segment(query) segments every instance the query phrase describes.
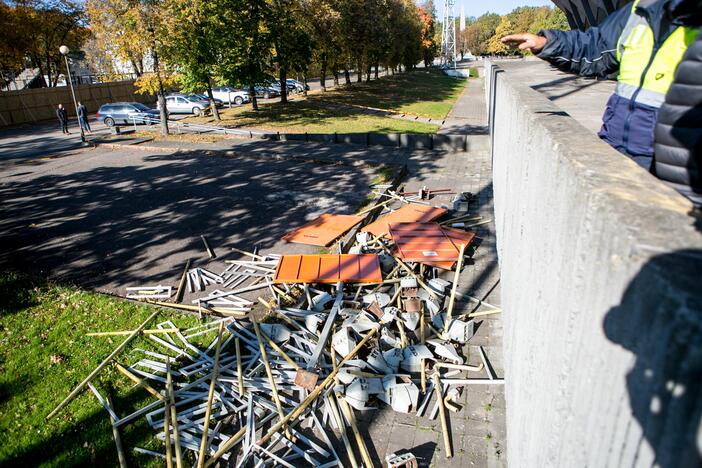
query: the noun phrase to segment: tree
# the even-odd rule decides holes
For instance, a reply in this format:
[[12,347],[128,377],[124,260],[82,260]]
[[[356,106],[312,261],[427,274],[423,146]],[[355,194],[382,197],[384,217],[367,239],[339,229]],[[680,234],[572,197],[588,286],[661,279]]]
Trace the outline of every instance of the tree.
[[39,70],[41,77],[47,76],[48,81],[44,82],[44,86],[56,86],[59,76],[65,69],[63,58],[58,50],[61,45],[65,45],[75,52],[79,50],[89,35],[89,31],[84,25],[84,12],[80,5],[71,1],[43,0],[18,0],[9,6],[2,2],[1,21],[3,39],[0,39],[0,58],[3,69],[10,71],[21,71],[26,63]]
[[117,68],[121,72],[128,68],[123,65],[128,65],[136,76],[140,77],[145,71],[145,59],[148,59],[150,46],[142,20],[143,16],[142,12],[143,6],[139,0],[86,0],[86,12],[95,41],[95,47],[102,52],[107,61],[111,63],[111,69]]
[[216,106],[212,92],[212,78],[219,59],[223,41],[222,36],[228,33],[226,26],[219,19],[216,1],[190,0],[169,0],[167,4],[168,13],[173,19],[169,22],[168,35],[169,39],[164,49],[166,58],[178,73],[182,90],[189,92],[198,92],[204,89],[208,97],[211,111],[215,120],[220,121],[219,111]]
[[488,40],[487,51],[494,54],[504,54],[510,51],[514,54],[513,49],[511,49],[505,44],[501,42],[501,38],[515,32],[514,26],[507,16],[503,16],[500,23],[497,27],[493,36]]
[[287,77],[290,70],[306,73],[312,54],[312,43],[308,33],[303,26],[303,13],[302,6],[298,0],[272,0],[270,13],[266,18],[267,28],[270,32],[274,50],[273,59],[278,68],[281,91],[281,103],[287,103]]
[[438,45],[435,38],[436,34],[435,19],[435,8],[432,0],[428,0],[422,7],[419,7],[418,12],[421,24],[420,37],[423,59],[425,67],[429,67],[433,62],[438,50]]
[[[347,43],[342,42],[342,11],[340,7],[345,6],[343,0],[303,0],[302,7],[302,14],[306,19],[304,23],[313,46],[312,53],[313,58],[320,66],[320,83],[322,91],[326,91],[326,77],[329,57],[340,57],[344,62],[347,80],[350,80],[348,73],[348,65],[346,59],[348,52],[354,49]],[[333,64],[334,69],[339,64],[337,59]]]
[[501,21],[501,16],[493,13],[488,13],[478,18],[466,28],[466,45],[473,54],[482,55],[488,53],[488,41],[494,36],[496,28]]
[[270,51],[272,47],[270,32],[266,28],[264,20],[269,13],[269,3],[265,0],[217,0],[218,10],[223,22],[228,26],[229,32],[223,42],[223,46],[217,69],[219,78],[228,84],[248,87],[251,98],[253,110],[258,110],[258,106],[255,91],[255,85],[269,79],[267,72],[270,68]]

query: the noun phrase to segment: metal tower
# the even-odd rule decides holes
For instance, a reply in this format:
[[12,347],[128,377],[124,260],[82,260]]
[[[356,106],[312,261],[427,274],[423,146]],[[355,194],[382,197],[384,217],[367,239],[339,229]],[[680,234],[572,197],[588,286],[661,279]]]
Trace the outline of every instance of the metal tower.
[[455,0],[444,0],[444,9],[442,25],[441,61],[441,65],[444,67],[456,66],[456,30],[454,10]]

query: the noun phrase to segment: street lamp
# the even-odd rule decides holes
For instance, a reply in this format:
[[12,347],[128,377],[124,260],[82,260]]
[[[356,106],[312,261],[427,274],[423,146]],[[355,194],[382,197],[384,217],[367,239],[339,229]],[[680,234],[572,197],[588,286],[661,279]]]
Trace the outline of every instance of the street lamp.
[[74,89],[71,75],[70,68],[67,56],[70,51],[70,49],[66,46],[62,44],[59,48],[60,53],[64,56],[67,71],[68,79],[73,98],[74,106],[80,129],[81,141],[85,144],[85,134],[78,115],[78,106]]

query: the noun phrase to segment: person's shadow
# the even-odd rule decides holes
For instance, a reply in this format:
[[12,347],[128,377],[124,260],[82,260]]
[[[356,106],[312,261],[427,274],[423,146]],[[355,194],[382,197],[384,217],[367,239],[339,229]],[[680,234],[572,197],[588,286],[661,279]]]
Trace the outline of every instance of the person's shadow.
[[[655,457],[654,466],[665,468],[702,467],[702,428],[700,424],[702,413],[702,250],[680,250],[654,257],[645,264],[626,289],[620,304],[608,311],[602,326],[608,339],[635,354],[634,368],[625,376],[631,411],[639,425],[644,439],[650,445]],[[702,219],[696,222],[697,229],[702,232]]]

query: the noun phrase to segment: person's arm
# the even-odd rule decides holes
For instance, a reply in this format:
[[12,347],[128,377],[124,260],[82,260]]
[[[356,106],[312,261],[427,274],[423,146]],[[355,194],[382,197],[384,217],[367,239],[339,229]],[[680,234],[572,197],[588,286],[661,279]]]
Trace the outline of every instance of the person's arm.
[[589,28],[585,31],[573,30],[569,31],[549,30],[541,30],[538,35],[528,34],[517,34],[506,36],[502,40],[505,44],[517,45],[521,49],[528,49],[541,58],[566,71],[577,73],[581,75],[605,77],[618,70],[619,64],[617,58],[617,43],[631,12],[631,5],[629,4],[612,13],[599,26]]

